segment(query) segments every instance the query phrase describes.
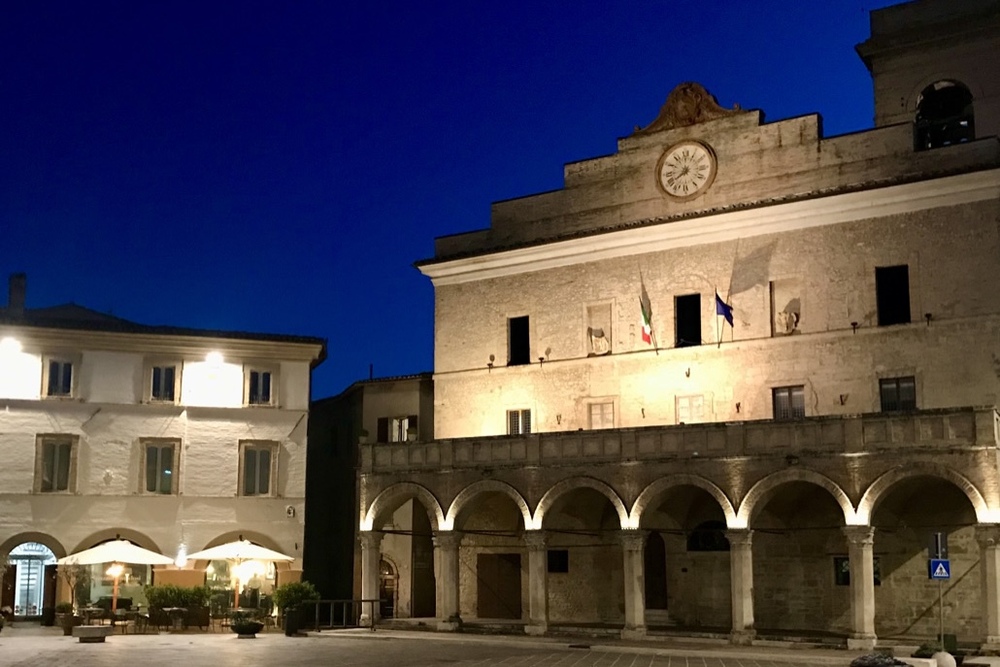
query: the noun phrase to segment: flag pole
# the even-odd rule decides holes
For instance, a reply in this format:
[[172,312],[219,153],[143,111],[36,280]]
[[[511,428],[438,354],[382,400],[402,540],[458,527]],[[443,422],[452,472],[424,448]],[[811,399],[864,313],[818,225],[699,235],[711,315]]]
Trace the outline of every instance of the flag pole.
[[[721,325],[718,319],[719,315],[717,311],[716,313],[717,331],[717,349],[721,349]],[[717,304],[718,294],[717,288],[716,286],[714,296],[716,301],[712,304],[716,306],[716,311],[718,308]]]

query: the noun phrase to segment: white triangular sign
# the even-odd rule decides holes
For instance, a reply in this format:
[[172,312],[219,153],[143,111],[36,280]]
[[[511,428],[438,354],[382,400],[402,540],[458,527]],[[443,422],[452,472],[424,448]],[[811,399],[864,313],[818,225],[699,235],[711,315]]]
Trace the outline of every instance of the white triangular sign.
[[949,574],[948,571],[943,563],[939,563],[937,567],[934,572],[934,577],[948,577]]

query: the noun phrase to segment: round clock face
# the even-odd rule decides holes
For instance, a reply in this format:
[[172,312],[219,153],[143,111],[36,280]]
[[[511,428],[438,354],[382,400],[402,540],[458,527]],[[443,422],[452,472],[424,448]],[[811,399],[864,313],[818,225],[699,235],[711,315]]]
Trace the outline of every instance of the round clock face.
[[678,199],[690,199],[703,193],[712,183],[716,174],[716,163],[714,154],[708,146],[696,141],[683,141],[669,148],[660,159],[657,172],[659,185],[668,195]]

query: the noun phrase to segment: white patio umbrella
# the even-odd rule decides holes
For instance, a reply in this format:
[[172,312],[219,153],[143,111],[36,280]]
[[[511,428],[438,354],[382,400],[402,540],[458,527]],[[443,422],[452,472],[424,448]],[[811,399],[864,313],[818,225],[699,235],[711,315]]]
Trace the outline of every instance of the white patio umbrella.
[[170,557],[161,554],[141,547],[119,537],[118,538],[78,552],[57,560],[57,565],[85,565],[111,563],[108,573],[112,575],[114,580],[112,603],[112,611],[116,611],[119,580],[125,563],[153,565],[168,565],[174,562]]
[[[227,543],[186,555],[189,560],[221,560],[234,561],[237,565],[243,562],[252,560],[267,562],[286,562],[295,561],[294,557],[254,544],[240,536],[239,540]],[[239,607],[239,585],[235,586],[234,607]]]

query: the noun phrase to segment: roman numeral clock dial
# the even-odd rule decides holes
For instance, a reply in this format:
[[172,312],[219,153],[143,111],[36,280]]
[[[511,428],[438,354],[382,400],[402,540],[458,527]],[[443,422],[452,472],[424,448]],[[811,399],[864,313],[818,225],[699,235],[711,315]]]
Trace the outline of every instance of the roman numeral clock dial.
[[710,147],[698,141],[683,141],[667,149],[659,161],[657,171],[659,185],[665,193],[675,199],[682,200],[694,198],[708,189],[714,180],[716,173],[716,158]]

